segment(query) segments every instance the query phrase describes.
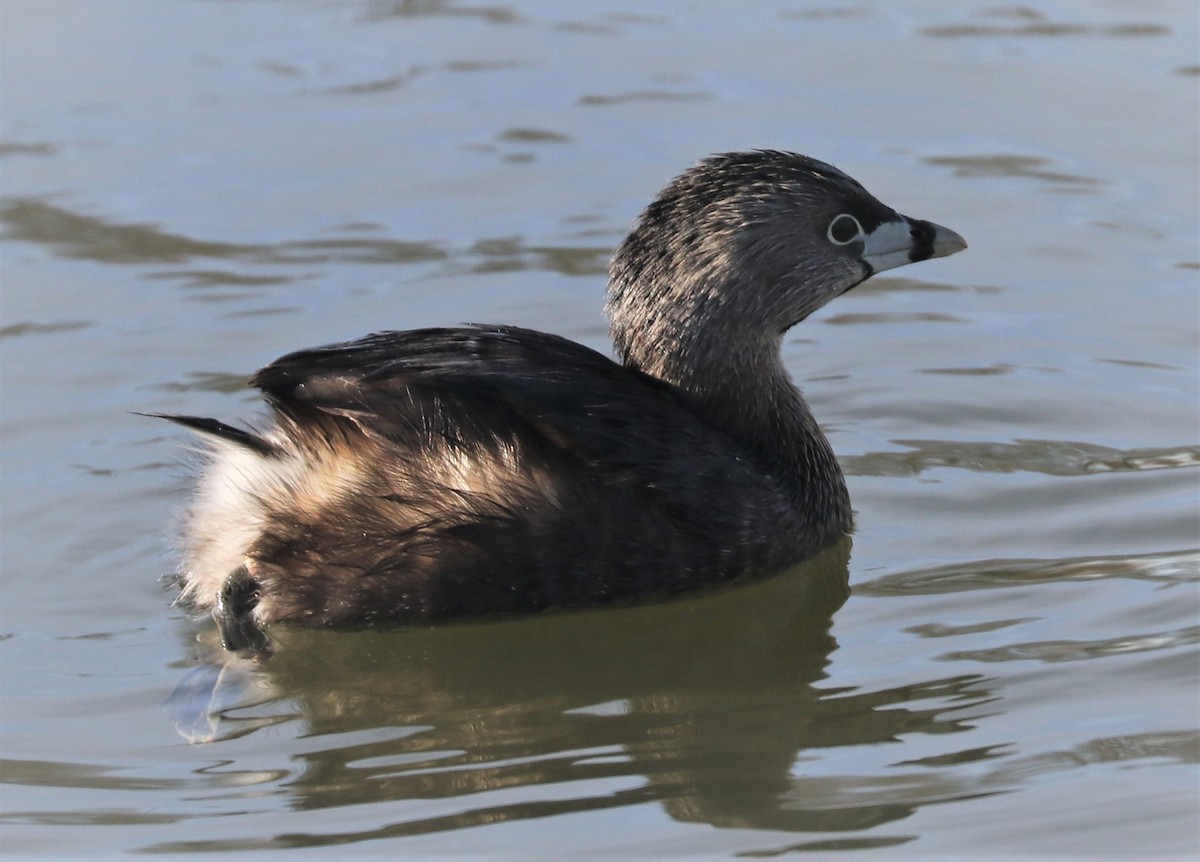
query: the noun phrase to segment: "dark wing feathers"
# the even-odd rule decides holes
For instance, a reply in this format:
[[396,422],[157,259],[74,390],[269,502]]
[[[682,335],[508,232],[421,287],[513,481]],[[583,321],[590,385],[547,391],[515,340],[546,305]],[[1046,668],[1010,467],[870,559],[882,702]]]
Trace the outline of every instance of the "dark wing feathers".
[[270,443],[251,432],[231,426],[216,419],[186,415],[155,413],[143,413],[142,415],[164,419],[186,427],[201,434],[234,443],[261,455],[268,456],[274,454],[274,449]]
[[617,417],[598,415],[604,403],[619,400],[616,413],[636,406],[630,400],[666,401],[668,409],[678,409],[665,386],[622,367],[597,352],[556,336],[517,327],[472,327],[377,333],[358,340],[289,354],[256,373],[252,381],[275,407],[285,413],[300,406],[352,416],[386,436],[387,418],[410,413],[435,398],[443,408],[460,407],[467,414],[458,418],[470,425],[473,412],[501,409],[521,415],[535,425],[562,424],[558,433],[574,436],[599,420],[602,427]]
[[439,380],[511,380],[514,376],[547,381],[578,382],[580,372],[611,374],[625,370],[597,352],[558,336],[514,327],[473,326],[376,333],[357,340],[288,354],[260,370],[250,381],[272,400],[292,397],[297,386],[308,386],[311,393],[297,396],[305,400],[313,400],[312,390],[337,392],[346,384],[378,384],[394,379],[406,384],[433,377]]
[[354,341],[288,354],[257,373],[251,381],[284,416],[313,409],[349,417],[369,432],[400,441],[411,439],[414,422],[442,422],[444,427],[432,429],[468,443],[486,444],[504,434],[535,435],[545,444],[615,481],[635,482],[684,506],[704,473],[735,485],[740,477],[728,475],[731,464],[746,466],[745,483],[753,485],[765,479],[733,442],[703,422],[678,400],[670,386],[620,365],[594,350],[558,336],[515,327],[474,326],[377,333]]

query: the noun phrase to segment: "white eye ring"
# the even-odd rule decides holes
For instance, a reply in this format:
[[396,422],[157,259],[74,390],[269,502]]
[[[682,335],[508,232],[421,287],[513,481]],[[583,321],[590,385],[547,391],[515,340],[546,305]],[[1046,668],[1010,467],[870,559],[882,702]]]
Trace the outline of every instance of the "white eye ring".
[[[865,233],[860,222],[852,215],[848,213],[843,213],[834,217],[827,231],[827,237],[833,245],[843,246],[864,237]],[[846,234],[852,228],[854,233]]]

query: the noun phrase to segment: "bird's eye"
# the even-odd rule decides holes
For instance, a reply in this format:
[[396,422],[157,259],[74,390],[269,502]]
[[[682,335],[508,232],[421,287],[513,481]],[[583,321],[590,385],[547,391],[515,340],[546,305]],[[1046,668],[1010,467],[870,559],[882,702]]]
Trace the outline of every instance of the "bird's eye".
[[844,213],[836,216],[830,224],[827,233],[828,239],[836,245],[846,245],[865,233],[857,218],[849,214]]

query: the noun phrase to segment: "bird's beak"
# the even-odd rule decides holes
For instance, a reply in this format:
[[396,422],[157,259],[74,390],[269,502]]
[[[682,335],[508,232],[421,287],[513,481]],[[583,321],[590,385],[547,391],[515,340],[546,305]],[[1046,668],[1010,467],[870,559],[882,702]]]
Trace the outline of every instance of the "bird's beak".
[[871,274],[907,264],[933,258],[948,256],[966,248],[968,244],[959,234],[948,228],[931,222],[900,216],[897,220],[880,223],[865,239],[861,259],[871,268]]

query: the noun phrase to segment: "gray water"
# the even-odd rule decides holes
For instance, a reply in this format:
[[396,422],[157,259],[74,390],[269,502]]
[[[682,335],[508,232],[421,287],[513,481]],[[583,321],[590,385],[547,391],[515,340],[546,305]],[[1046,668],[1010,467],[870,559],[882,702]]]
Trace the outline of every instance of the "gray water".
[[[799,853],[842,858],[1194,858],[1200,849],[1198,305],[1200,16],[1191,0],[980,2],[466,2],[131,0],[9,0],[0,13],[2,522],[0,851],[15,857],[153,855],[278,858],[771,858]],[[221,660],[211,623],[172,606],[172,519],[186,498],[185,434],[132,410],[253,418],[261,409],[244,376],[283,352],[380,330],[480,320],[545,328],[606,351],[602,269],[633,217],[668,178],[709,152],[752,147],[794,148],[837,164],[898,210],[952,226],[971,242],[968,252],[869,281],[790,333],[785,357],[844,462],[858,519],[854,541],[769,581],[655,605],[401,632],[278,632],[279,652],[263,667]]]

